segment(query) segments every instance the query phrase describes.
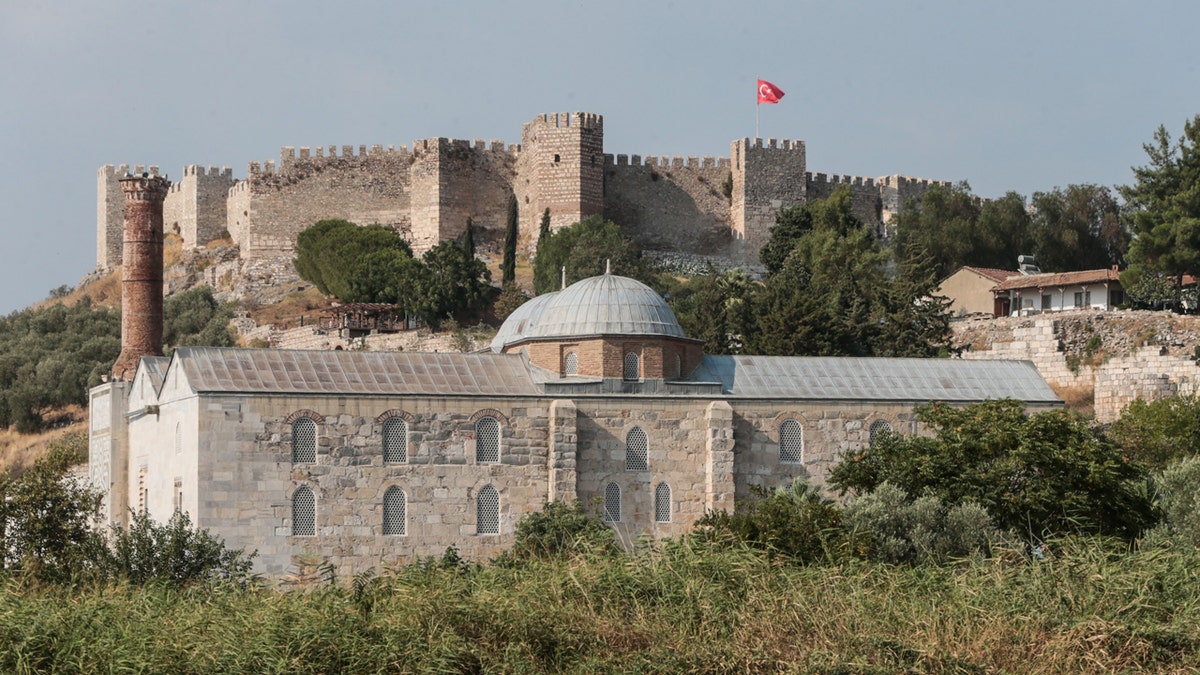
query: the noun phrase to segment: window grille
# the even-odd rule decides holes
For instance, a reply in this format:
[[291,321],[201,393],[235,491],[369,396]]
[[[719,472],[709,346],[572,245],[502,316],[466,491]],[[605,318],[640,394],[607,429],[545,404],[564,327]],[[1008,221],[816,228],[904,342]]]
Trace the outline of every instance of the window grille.
[[500,431],[498,419],[488,416],[480,418],[475,424],[476,440],[476,463],[499,463],[499,451]]
[[869,431],[869,444],[874,445],[878,437],[882,434],[889,434],[893,433],[892,429],[889,423],[883,420],[877,420],[871,424]]
[[496,490],[491,484],[482,488],[478,494],[476,507],[477,513],[477,534],[499,534],[499,498]]
[[406,494],[400,488],[393,486],[388,488],[384,495],[383,502],[383,535],[406,535]]
[[578,375],[578,358],[575,352],[568,352],[564,358],[564,374],[569,376]]
[[801,463],[803,459],[803,428],[795,419],[787,419],[779,426],[779,458],[781,463]]
[[682,377],[682,364],[681,357],[677,352],[674,356],[674,376],[678,378],[678,377]]
[[640,375],[640,361],[638,353],[634,352],[629,352],[624,355],[623,379],[629,381],[635,381],[639,379]]
[[663,482],[657,485],[655,489],[655,522],[660,523],[669,523],[671,520],[671,488],[667,483]]
[[605,487],[604,502],[604,522],[620,522],[622,509],[621,498],[621,487],[615,483],[610,483]]
[[292,463],[312,463],[316,461],[316,450],[317,428],[315,421],[309,418],[300,418],[292,424]]
[[626,439],[625,465],[626,471],[648,471],[648,441],[646,433],[639,427],[634,426],[628,433]]
[[302,486],[294,492],[292,500],[292,536],[315,536],[315,496],[310,488]]
[[382,432],[382,439],[383,459],[385,464],[407,463],[408,459],[407,452],[407,423],[401,417],[391,417],[384,422]]

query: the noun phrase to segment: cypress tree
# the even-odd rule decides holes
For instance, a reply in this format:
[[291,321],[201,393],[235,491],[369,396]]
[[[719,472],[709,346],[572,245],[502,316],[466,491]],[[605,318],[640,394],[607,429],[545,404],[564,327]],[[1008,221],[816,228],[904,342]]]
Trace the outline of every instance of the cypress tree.
[[519,215],[517,198],[511,193],[508,203],[507,219],[502,262],[501,266],[502,276],[502,287],[507,287],[515,283],[515,274]]
[[473,231],[473,221],[469,216],[466,222],[463,246],[469,260],[475,258],[475,249]]
[[550,234],[550,209],[547,207],[544,211],[541,219],[538,242],[538,249],[540,250],[542,244]]

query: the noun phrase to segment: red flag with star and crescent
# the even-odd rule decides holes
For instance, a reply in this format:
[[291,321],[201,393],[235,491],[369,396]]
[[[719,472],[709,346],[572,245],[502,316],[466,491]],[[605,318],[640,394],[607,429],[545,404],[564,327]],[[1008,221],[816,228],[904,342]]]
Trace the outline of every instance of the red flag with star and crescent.
[[765,80],[758,79],[758,103],[777,104],[785,95],[784,91],[774,84]]

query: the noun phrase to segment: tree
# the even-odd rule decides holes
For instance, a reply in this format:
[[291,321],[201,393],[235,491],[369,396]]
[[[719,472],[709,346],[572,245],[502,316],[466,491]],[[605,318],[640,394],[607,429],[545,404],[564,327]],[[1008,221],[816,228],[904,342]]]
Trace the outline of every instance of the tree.
[[518,204],[515,194],[510,194],[508,202],[506,227],[502,262],[501,266],[502,272],[502,288],[515,284],[519,218]]
[[609,261],[613,273],[634,278],[653,285],[656,277],[642,259],[640,250],[632,240],[624,236],[617,225],[598,216],[591,217],[550,234],[541,244],[534,264],[534,284],[537,295],[560,290],[560,270],[565,267],[568,284],[589,277],[603,274]]
[[917,419],[933,436],[885,434],[857,452],[848,452],[831,473],[829,482],[843,492],[866,493],[887,482],[913,495],[933,495],[948,505],[972,501],[984,507],[998,527],[1034,538],[1076,531],[1115,535],[1131,539],[1153,523],[1153,509],[1145,489],[1147,472],[1139,463],[1133,462],[1116,447],[1096,437],[1081,418],[1060,410],[1027,414],[1020,402],[1005,399],[956,408],[941,402],[917,408]]
[[539,230],[537,245],[539,252],[543,243],[551,233],[551,228],[550,209],[547,207],[544,211],[541,218]]
[[1129,241],[1129,233],[1114,195],[1106,187],[1084,184],[1034,194],[1032,201],[1033,209],[1033,234],[1038,265],[1042,270],[1056,272],[1105,268],[1123,264]]
[[1108,436],[1115,443],[1129,456],[1153,468],[1160,469],[1170,463],[1183,457],[1200,455],[1200,399],[1194,396],[1178,395],[1150,402],[1140,399],[1134,400],[1109,429]]
[[170,347],[185,346],[206,346],[225,347],[234,346],[235,340],[229,329],[229,324],[233,317],[233,303],[220,303],[213,297],[211,287],[198,286],[164,299],[164,343]]
[[758,487],[755,491],[756,498],[738,506],[735,512],[709,511],[696,522],[693,537],[699,541],[719,543],[738,542],[781,555],[802,563],[814,563],[825,559],[828,554],[840,548],[844,537],[841,526],[842,514],[838,506],[802,481],[796,481],[789,487],[768,491]]
[[69,447],[52,445],[48,454],[35,462],[30,470],[18,477],[7,474],[0,478],[0,558],[5,568],[27,571],[42,581],[66,582],[97,571],[94,562],[102,558],[104,548],[103,538],[89,524],[98,515],[101,496],[83,480],[69,474],[69,466],[79,458]]
[[411,248],[395,230],[377,224],[360,227],[346,220],[321,220],[300,233],[297,238],[297,255],[294,264],[298,274],[315,285],[321,292],[335,297],[344,302],[375,302],[379,299],[363,294],[361,288],[356,291],[354,281],[365,273],[364,266],[370,254],[389,249],[411,258]]
[[137,585],[155,583],[182,586],[190,583],[219,580],[244,584],[248,581],[255,554],[246,555],[242,549],[227,549],[223,540],[211,534],[207,530],[194,528],[187,514],[176,511],[166,524],[158,524],[144,511],[139,512],[131,510],[131,520],[128,528],[116,526],[112,529],[112,546],[101,560],[106,575]]
[[736,268],[723,274],[714,272],[689,279],[671,292],[669,301],[678,321],[688,336],[705,341],[704,352],[711,354],[735,354],[741,352],[744,338],[752,323],[750,300],[753,289],[753,283],[743,270]]
[[1178,142],[1173,142],[1169,133],[1161,124],[1155,133],[1153,142],[1142,146],[1150,159],[1147,165],[1133,168],[1135,183],[1118,188],[1132,219],[1134,238],[1129,250],[1129,269],[1122,277],[1122,282],[1136,285],[1141,277],[1159,275],[1173,279],[1177,292],[1182,286],[1182,278],[1184,274],[1200,275],[1200,114],[1184,124],[1184,132]]
[[[963,265],[990,265],[991,255],[981,255],[983,247],[983,233],[979,227],[980,208],[978,199],[972,195],[967,183],[960,183],[952,187],[933,186],[922,195],[920,201],[905,203],[894,217],[894,245],[898,258],[910,257],[919,251],[931,257],[936,276],[940,279],[948,276]],[[1015,265],[1015,255],[1006,265]]]
[[476,250],[474,240],[474,232],[473,221],[469,216],[466,221],[463,239],[463,247],[464,251],[469,258],[476,258]]
[[877,356],[906,357],[935,357],[957,352],[952,343],[953,334],[951,324],[950,299],[936,294],[938,279],[931,258],[917,253],[899,261],[897,275],[886,287],[871,324],[877,327],[877,333],[872,338],[873,354]]
[[482,261],[467,255],[466,251],[455,241],[445,241],[430,249],[423,257],[424,271],[414,279],[413,298],[413,310],[432,326],[455,314],[469,315],[480,311],[491,298],[490,272]]

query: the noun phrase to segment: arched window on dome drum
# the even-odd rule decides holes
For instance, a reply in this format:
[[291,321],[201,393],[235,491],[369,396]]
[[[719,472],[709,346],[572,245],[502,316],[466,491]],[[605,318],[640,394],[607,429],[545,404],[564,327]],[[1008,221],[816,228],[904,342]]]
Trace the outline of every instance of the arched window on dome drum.
[[383,523],[382,534],[387,535],[406,535],[406,495],[402,489],[393,486],[388,488],[384,495],[383,502]]
[[564,375],[573,376],[578,374],[578,358],[575,352],[568,352],[564,358]]
[[382,433],[382,440],[383,458],[385,464],[399,464],[408,462],[407,451],[407,424],[402,417],[391,417],[384,422]]
[[610,483],[605,487],[604,500],[604,521],[613,523],[617,522],[621,522],[622,511],[621,496],[621,487],[615,483]]
[[676,353],[674,356],[674,377],[678,378],[682,377],[682,362],[680,354]]
[[635,352],[629,352],[625,354],[623,364],[623,379],[627,381],[637,381],[640,377],[640,361],[639,354]]
[[871,424],[869,431],[869,444],[874,445],[878,437],[883,434],[889,434],[893,433],[892,429],[889,423],[883,420],[877,420]]
[[671,488],[667,483],[663,482],[657,485],[655,489],[655,523],[669,523],[671,520]]
[[476,440],[476,463],[480,464],[489,463],[499,463],[500,428],[498,420],[494,417],[484,416],[477,420],[475,424]]
[[779,462],[784,463],[803,463],[803,428],[795,419],[789,419],[781,423],[779,429]]
[[292,497],[291,514],[292,519],[291,526],[291,536],[315,536],[315,498],[311,489],[305,486],[301,486],[295,490]]
[[625,455],[625,471],[648,471],[648,441],[646,433],[639,427],[635,426],[627,433]]
[[478,493],[476,506],[477,516],[477,534],[499,534],[499,497],[495,487],[489,484],[483,487]]
[[292,423],[292,463],[312,463],[316,461],[317,426],[315,421],[310,418],[303,417]]

